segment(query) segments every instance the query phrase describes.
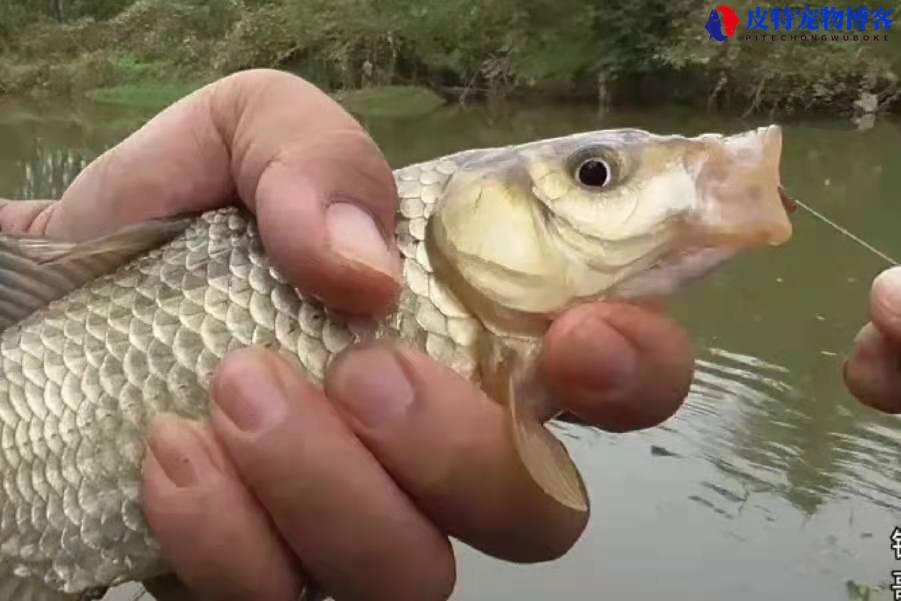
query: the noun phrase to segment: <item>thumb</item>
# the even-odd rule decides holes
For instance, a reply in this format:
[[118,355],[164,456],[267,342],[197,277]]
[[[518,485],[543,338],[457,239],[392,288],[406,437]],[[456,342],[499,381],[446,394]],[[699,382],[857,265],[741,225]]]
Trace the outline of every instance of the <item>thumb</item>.
[[375,315],[384,314],[395,305],[399,292],[400,264],[393,232],[397,198],[392,172],[380,150],[358,122],[326,94],[297,76],[273,70],[250,70],[218,80],[173,104],[115,147],[101,155],[79,174],[58,203],[12,202],[0,207],[0,228],[71,240],[89,240],[131,223],[224,207],[237,199],[256,214],[265,250],[281,273],[302,292],[318,297],[336,310]]

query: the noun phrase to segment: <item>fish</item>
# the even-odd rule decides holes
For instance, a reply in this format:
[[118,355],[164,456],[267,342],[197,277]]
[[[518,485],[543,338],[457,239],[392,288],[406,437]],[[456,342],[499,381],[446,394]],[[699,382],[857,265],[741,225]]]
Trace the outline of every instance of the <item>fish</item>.
[[395,232],[402,266],[402,288],[395,311],[380,320],[342,313],[295,289],[270,262],[252,214],[238,206],[134,224],[97,239],[73,243],[20,234],[0,234],[0,601],[67,601],[97,598],[116,584],[161,579],[172,572],[147,526],[141,507],[141,469],[148,429],[155,416],[168,413],[200,421],[207,419],[209,382],[220,360],[232,349],[261,344],[292,360],[310,380],[320,384],[333,357],[355,343],[388,338],[416,347],[475,383],[507,410],[510,437],[535,485],[570,511],[587,512],[590,505],[582,477],[565,448],[544,424],[562,413],[536,370],[543,334],[558,315],[577,304],[607,299],[638,300],[667,297],[747,250],[783,245],[791,238],[790,203],[780,181],[781,127],[771,125],[730,135],[711,133],[690,137],[628,128],[591,131],[500,147],[465,150],[394,170],[397,204]]

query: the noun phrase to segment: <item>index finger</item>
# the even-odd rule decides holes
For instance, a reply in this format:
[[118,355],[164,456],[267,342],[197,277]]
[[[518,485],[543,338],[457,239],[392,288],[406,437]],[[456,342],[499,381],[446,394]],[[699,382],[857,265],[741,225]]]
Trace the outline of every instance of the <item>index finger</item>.
[[392,307],[399,290],[399,267],[394,236],[396,191],[390,166],[361,125],[328,96],[299,77],[273,70],[253,70],[226,77],[195,92],[167,108],[134,134],[96,159],[77,177],[58,203],[36,204],[9,203],[0,208],[0,228],[78,241],[109,233],[127,224],[149,219],[214,209],[239,198],[256,215],[267,252],[281,272],[300,290],[317,296],[334,308],[359,313],[382,314]]

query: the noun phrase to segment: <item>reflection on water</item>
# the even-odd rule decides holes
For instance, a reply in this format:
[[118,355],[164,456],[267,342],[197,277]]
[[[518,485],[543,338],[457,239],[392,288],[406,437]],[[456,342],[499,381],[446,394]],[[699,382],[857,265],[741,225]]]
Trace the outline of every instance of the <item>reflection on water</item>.
[[[693,335],[697,349],[697,374],[687,404],[672,421],[652,431],[615,435],[568,424],[555,426],[582,467],[595,506],[589,530],[571,554],[559,562],[538,566],[514,566],[490,560],[462,546],[458,600],[576,598],[680,599],[808,599],[841,600],[888,581],[894,565],[887,536],[901,517],[901,438],[896,420],[863,408],[848,396],[839,377],[842,357],[865,318],[869,282],[885,265],[876,257],[801,210],[794,217],[796,236],[790,245],[743,258],[673,301],[673,314]],[[783,176],[789,192],[892,256],[900,256],[901,127],[884,122],[865,132],[838,121],[786,123]],[[583,108],[516,108],[502,105],[473,109],[450,108],[412,119],[362,119],[395,166],[466,148],[496,145],[602,127],[634,126],[692,134],[708,131],[732,131],[764,123],[681,111],[597,114]],[[0,197],[56,197],[86,162],[126,135],[146,117],[91,106],[29,112],[21,105],[0,108]]]
[[15,199],[59,198],[77,174],[87,166],[94,157],[93,153],[81,152],[69,149],[48,149],[40,145],[35,145],[33,155],[13,163],[13,168],[21,169],[23,182],[11,197]]

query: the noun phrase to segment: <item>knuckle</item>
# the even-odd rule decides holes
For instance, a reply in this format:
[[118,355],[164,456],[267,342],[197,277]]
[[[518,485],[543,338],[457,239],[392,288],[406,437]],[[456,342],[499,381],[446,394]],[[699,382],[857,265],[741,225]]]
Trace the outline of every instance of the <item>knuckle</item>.
[[267,88],[271,85],[291,84],[295,85],[301,83],[312,86],[309,82],[300,76],[276,69],[266,68],[252,68],[230,75],[220,80],[221,85],[241,92],[254,93],[259,90]]

